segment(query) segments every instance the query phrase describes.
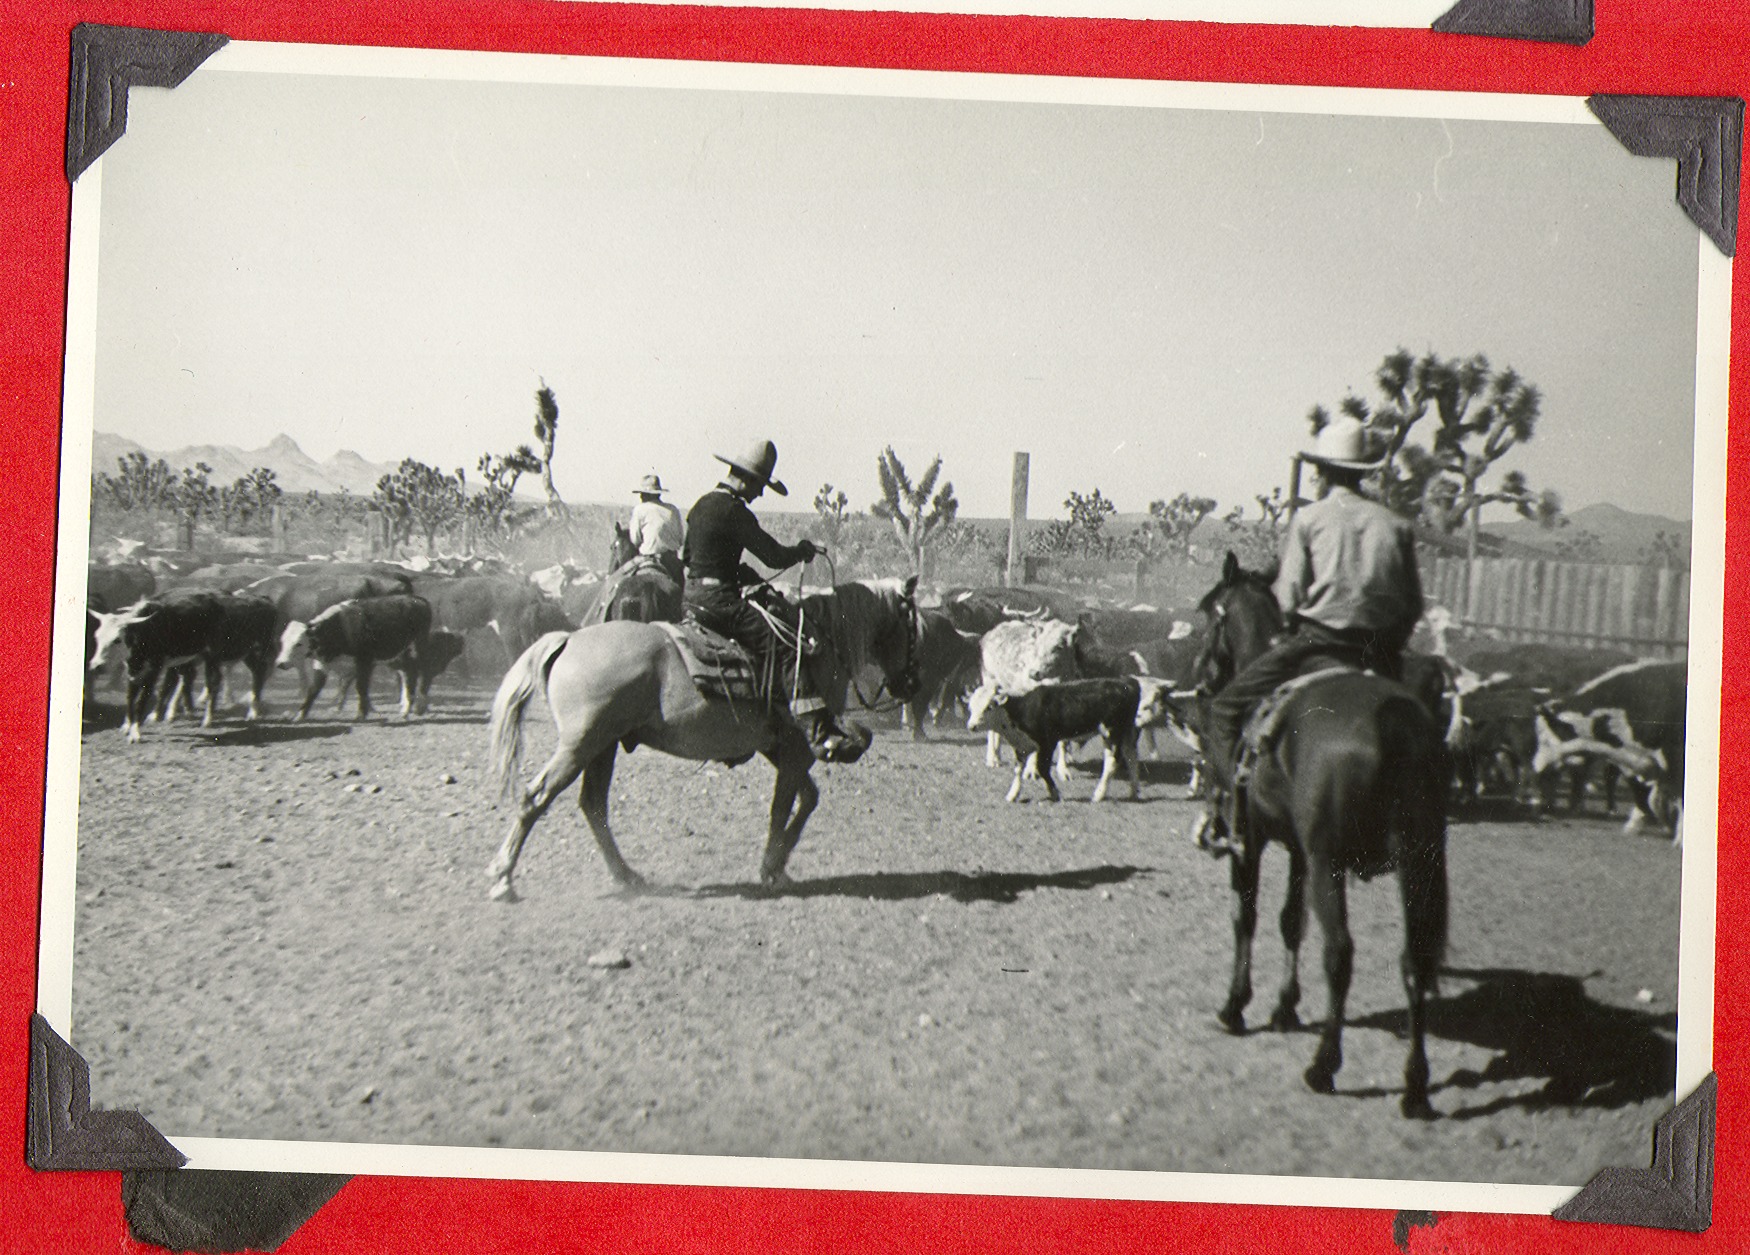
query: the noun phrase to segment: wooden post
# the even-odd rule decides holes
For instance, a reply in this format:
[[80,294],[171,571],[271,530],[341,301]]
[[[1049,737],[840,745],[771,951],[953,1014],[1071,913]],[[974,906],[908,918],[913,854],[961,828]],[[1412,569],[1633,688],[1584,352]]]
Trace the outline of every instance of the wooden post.
[[1030,462],[1030,455],[1026,452],[1016,452],[1013,457],[1010,524],[1007,559],[1005,571],[1005,585],[1012,586],[1024,582],[1024,536],[1027,508]]
[[1291,520],[1294,516],[1300,503],[1300,489],[1303,460],[1301,454],[1295,454],[1291,461],[1290,490],[1288,504],[1288,515]]

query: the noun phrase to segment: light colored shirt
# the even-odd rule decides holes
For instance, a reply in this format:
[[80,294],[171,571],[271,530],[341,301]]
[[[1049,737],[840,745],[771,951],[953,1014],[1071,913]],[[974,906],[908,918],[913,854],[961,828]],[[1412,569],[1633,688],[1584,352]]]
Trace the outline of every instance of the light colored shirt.
[[1382,505],[1340,485],[1294,515],[1284,540],[1275,594],[1285,616],[1298,615],[1335,630],[1361,629],[1377,633],[1394,649],[1401,649],[1423,613],[1423,597],[1416,561],[1413,530],[1409,522]]
[[666,501],[640,501],[632,510],[629,530],[638,553],[642,555],[654,555],[662,553],[679,553],[683,544],[685,532],[683,519],[678,509]]

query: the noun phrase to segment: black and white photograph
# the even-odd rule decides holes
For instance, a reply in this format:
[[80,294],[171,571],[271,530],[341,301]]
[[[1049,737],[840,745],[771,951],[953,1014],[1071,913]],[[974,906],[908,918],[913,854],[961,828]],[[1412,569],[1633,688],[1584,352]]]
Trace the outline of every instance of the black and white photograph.
[[1606,1166],[1645,1164],[1652,1124],[1710,1071],[1729,262],[1673,200],[1672,163],[1632,156],[1578,98],[1041,78],[234,43],[169,91],[132,93],[126,132],[74,185],[39,1010],[90,1065],[93,1106],[141,1112],[196,1167],[1548,1211]]

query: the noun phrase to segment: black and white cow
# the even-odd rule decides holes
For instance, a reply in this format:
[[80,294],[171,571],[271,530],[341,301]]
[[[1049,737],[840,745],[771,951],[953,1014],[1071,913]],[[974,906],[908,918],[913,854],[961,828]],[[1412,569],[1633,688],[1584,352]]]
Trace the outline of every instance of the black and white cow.
[[275,650],[276,610],[269,600],[249,595],[193,590],[167,593],[116,613],[96,616],[91,668],[99,671],[117,653],[125,655],[128,675],[127,707],[123,727],[129,741],[137,742],[161,680],[179,674],[185,687],[190,681],[195,663],[205,666],[206,692],[203,727],[214,721],[217,696],[225,663],[243,662],[250,671],[249,719],[260,717],[260,692],[272,667]]
[[1611,763],[1638,785],[1637,809],[1630,812],[1629,827],[1636,826],[1644,812],[1680,830],[1684,782],[1687,697],[1687,663],[1650,660],[1620,666],[1581,685],[1567,697],[1540,707],[1536,717],[1537,750],[1531,767],[1539,775],[1568,760],[1589,756]]
[[1166,683],[1139,677],[1045,682],[1017,694],[984,684],[970,697],[968,730],[993,732],[1009,741],[1016,754],[1015,777],[1005,800],[1016,801],[1029,764],[1045,783],[1052,801],[1061,799],[1047,766],[1059,742],[1100,735],[1105,749],[1102,773],[1091,800],[1103,801],[1120,757],[1126,761],[1133,801],[1141,795],[1136,752],[1139,729],[1166,722],[1170,708]]
[[432,622],[431,605],[423,598],[408,593],[344,601],[321,612],[313,620],[289,622],[282,633],[277,661],[281,668],[310,666],[312,679],[296,717],[303,720],[325,684],[329,672],[350,661],[358,693],[358,718],[363,719],[371,713],[369,692],[372,672],[378,662],[396,663],[402,682],[401,713],[404,719],[412,713],[414,684],[411,670],[398,665],[406,654],[416,655],[427,644]]

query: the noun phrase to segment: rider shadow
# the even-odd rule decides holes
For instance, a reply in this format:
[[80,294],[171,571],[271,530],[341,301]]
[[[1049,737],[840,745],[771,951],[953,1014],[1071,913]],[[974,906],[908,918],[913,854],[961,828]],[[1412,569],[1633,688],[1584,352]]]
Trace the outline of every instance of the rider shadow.
[[[1473,1090],[1485,1084],[1542,1079],[1539,1089],[1453,1110],[1447,1118],[1464,1120],[1487,1116],[1506,1109],[1618,1108],[1672,1095],[1676,1068],[1676,1014],[1616,1007],[1588,997],[1582,977],[1511,969],[1449,970],[1444,975],[1479,982],[1460,994],[1429,1002],[1427,1031],[1433,1036],[1480,1046],[1496,1053],[1482,1070],[1459,1069],[1432,1090]],[[1397,1010],[1354,1020],[1353,1025],[1407,1033],[1407,1013]]]
[[1011,873],[983,872],[971,874],[951,871],[916,873],[872,873],[794,881],[780,890],[757,884],[725,884],[702,886],[694,892],[700,898],[728,897],[757,898],[780,896],[807,898],[837,896],[896,901],[945,896],[964,903],[983,902],[1014,904],[1024,893],[1045,889],[1084,891],[1125,882],[1151,869],[1123,866],[1105,866],[1055,873]]

